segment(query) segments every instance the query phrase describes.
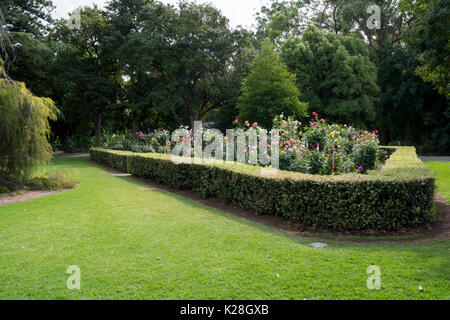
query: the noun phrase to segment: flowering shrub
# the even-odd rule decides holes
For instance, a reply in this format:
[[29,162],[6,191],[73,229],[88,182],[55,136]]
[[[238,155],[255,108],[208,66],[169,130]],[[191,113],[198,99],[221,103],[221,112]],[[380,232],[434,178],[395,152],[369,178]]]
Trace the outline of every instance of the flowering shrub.
[[143,133],[142,131],[136,132],[134,136],[130,139],[126,138],[123,139],[122,144],[124,150],[139,153],[158,153],[167,154],[171,152],[171,148],[172,144],[170,141],[170,135],[169,131],[160,129],[152,131],[149,128],[147,133]]
[[350,155],[351,159],[361,173],[365,173],[369,170],[374,170],[377,162],[378,148],[378,144],[374,141],[370,141],[363,144],[356,144],[353,151]]
[[[376,169],[378,163],[383,163],[388,157],[387,151],[379,148],[378,133],[359,130],[345,125],[329,124],[323,119],[319,119],[318,113],[312,112],[313,118],[309,123],[304,125],[296,119],[282,115],[276,116],[273,122],[273,129],[279,129],[280,169],[310,174],[328,175],[354,173],[366,174],[370,170]],[[176,141],[171,141],[170,133],[165,130],[148,131],[148,133],[139,132],[131,139],[124,139],[123,143],[124,150],[140,153],[156,153],[169,154],[178,143],[190,143],[181,137]],[[263,129],[255,122],[244,121],[240,123],[237,118],[233,122],[235,129],[255,129],[258,137],[259,148],[268,160],[271,156],[271,132],[266,132],[267,136],[263,138]],[[234,160],[243,159],[248,163],[252,151],[258,151],[249,142],[249,136],[245,137],[246,146],[244,150],[238,150],[236,142],[234,148]],[[208,131],[202,130],[203,141],[202,150],[216,138],[208,135]],[[191,138],[192,156],[194,156],[194,139]],[[227,152],[226,147],[226,137],[224,136],[223,153]],[[257,164],[261,166],[265,165],[258,156]],[[267,150],[264,149],[263,140],[267,143]],[[190,134],[192,138],[194,134],[191,129]],[[181,129],[190,130],[186,126]],[[233,140],[239,140],[236,135]],[[215,155],[215,148],[211,154]]]
[[362,173],[375,169],[379,162],[383,162],[388,157],[387,150],[379,149],[378,132],[361,131],[346,125],[329,124],[323,119],[319,119],[319,115],[313,111],[313,118],[303,129],[301,123],[289,117],[285,119],[283,115],[274,118],[274,128],[280,129],[280,169],[305,173],[327,175],[331,174]]
[[[184,138],[180,136],[176,141],[172,141],[170,132],[166,130],[162,129],[151,131],[149,128],[147,133],[143,133],[142,131],[136,132],[132,138],[124,138],[122,142],[123,150],[139,153],[151,153],[170,154],[175,146],[183,143],[185,144],[190,142],[184,140]],[[203,143],[202,145],[203,149],[215,139],[204,129],[202,129]],[[181,126],[180,129],[184,129],[188,131],[191,137],[192,156],[194,156],[194,134],[193,130],[186,126]],[[214,156],[215,152],[213,150],[212,155]]]

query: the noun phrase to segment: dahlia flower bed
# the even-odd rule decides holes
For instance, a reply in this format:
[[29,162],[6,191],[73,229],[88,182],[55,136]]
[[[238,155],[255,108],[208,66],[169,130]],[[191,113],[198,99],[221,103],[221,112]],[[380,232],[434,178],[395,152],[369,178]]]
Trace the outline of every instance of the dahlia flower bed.
[[[248,120],[240,122],[238,118],[233,121],[233,129],[255,129],[258,135],[259,147],[263,146],[262,136],[267,140],[267,157],[271,156],[271,134],[274,129],[279,131],[279,167],[283,170],[311,174],[328,175],[354,173],[364,174],[376,168],[378,164],[384,163],[388,156],[388,151],[380,147],[378,136],[378,131],[372,132],[355,128],[351,126],[335,124],[329,124],[325,119],[319,119],[319,115],[313,111],[311,121],[305,124],[293,118],[282,115],[275,117],[273,127],[267,136],[262,134],[267,131],[256,123],[251,124]],[[188,142],[182,137],[172,139],[170,132],[164,129],[152,130],[148,129],[145,133],[140,131],[130,138],[124,138],[122,142],[123,150],[138,153],[153,153],[170,154],[175,146],[181,143],[191,143],[193,156],[193,139]],[[208,136],[208,130],[202,129],[203,141],[203,149],[216,138]],[[247,145],[243,154],[247,163],[252,147]],[[190,131],[191,137],[195,136],[193,130],[186,127],[182,128]],[[238,150],[235,144],[234,156],[236,162]],[[222,133],[225,142],[228,137]],[[258,165],[265,166],[259,160]],[[227,151],[224,145],[223,152]],[[233,137],[236,141],[238,137]]]

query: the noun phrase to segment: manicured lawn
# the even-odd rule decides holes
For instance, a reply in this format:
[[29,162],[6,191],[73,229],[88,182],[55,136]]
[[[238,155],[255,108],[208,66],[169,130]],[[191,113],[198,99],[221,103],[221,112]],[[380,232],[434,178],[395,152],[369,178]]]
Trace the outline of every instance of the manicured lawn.
[[[0,207],[0,299],[305,299],[450,299],[450,240],[444,239],[431,241],[392,243],[385,242],[359,243],[326,241],[329,247],[318,249],[309,246],[315,239],[293,237],[282,231],[224,213],[189,200],[157,189],[145,190],[145,184],[123,177],[112,176],[94,164],[86,162],[81,158],[56,158],[53,165],[58,168],[69,167],[80,171],[81,187],[68,192],[27,202]],[[66,270],[71,264],[81,267],[81,290],[67,290],[66,285]],[[366,270],[369,265],[378,265],[381,269],[381,290],[369,290],[366,285],[367,277]]]
[[436,190],[448,200],[446,201],[450,201],[450,161],[430,161],[424,163],[431,171],[436,172],[437,178],[437,184],[438,190]]

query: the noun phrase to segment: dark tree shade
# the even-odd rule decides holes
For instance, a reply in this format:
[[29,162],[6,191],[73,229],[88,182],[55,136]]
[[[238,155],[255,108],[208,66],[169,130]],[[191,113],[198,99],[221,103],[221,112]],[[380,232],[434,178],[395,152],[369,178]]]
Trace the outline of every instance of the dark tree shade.
[[410,11],[413,17],[412,21],[408,29],[404,33],[404,37],[410,48],[418,54],[420,61],[420,65],[417,70],[420,75],[425,81],[433,83],[439,90],[439,92],[449,98],[450,94],[450,55],[448,42],[450,37],[450,28],[449,24],[450,16],[450,0],[435,0],[431,1],[425,0],[418,0],[413,2],[412,0],[405,0],[403,4],[406,11]]

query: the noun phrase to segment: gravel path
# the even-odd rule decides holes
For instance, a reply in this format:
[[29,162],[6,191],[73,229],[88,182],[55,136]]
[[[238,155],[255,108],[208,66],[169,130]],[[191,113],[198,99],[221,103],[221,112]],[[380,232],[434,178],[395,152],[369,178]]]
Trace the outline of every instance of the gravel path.
[[54,157],[83,157],[91,155],[88,153],[54,153]]
[[422,157],[418,157],[423,161],[450,161],[450,157],[429,157],[426,156]]
[[62,189],[64,190],[54,191],[31,191],[12,196],[1,196],[0,199],[0,206],[4,206],[5,205],[19,202],[23,202],[43,197],[60,193],[68,191],[73,189]]

